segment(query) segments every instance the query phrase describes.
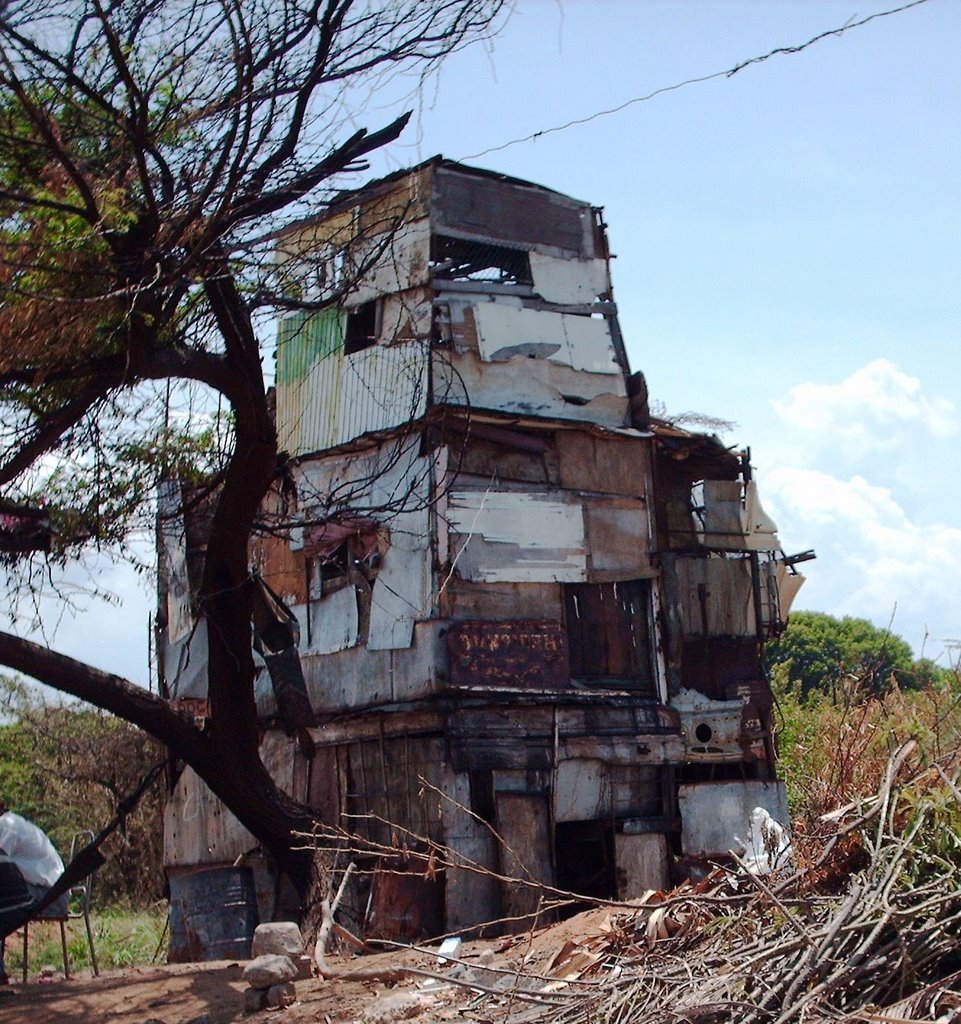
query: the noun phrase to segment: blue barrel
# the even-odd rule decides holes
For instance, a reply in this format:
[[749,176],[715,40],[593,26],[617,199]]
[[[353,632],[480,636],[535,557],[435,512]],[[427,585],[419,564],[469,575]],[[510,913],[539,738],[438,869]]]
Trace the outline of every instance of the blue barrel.
[[168,954],[168,962],[193,962],[228,959],[248,959],[254,931],[259,922],[254,876],[250,867],[223,866],[171,873],[169,880],[170,894],[170,940]]

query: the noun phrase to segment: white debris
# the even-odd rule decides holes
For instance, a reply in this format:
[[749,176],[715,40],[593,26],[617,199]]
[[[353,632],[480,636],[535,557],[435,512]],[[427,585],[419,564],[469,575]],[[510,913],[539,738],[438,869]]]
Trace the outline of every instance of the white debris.
[[750,830],[746,841],[736,837],[737,843],[745,849],[742,858],[744,865],[752,874],[764,875],[793,866],[793,850],[789,831],[763,807],[755,807],[752,811],[749,820]]

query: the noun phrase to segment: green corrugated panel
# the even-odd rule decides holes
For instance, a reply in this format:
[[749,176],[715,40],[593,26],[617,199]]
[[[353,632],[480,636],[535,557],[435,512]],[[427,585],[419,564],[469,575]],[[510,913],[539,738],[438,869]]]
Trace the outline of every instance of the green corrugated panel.
[[315,312],[297,312],[286,317],[279,323],[277,351],[277,384],[282,385],[292,383],[305,377],[312,365],[329,356],[342,351],[346,322],[346,313],[334,307]]

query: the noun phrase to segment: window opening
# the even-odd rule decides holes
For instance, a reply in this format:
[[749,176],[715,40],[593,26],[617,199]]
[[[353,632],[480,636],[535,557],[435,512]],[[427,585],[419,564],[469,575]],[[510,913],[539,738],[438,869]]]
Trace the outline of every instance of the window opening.
[[604,584],[568,584],[564,586],[566,623],[569,640],[571,676],[599,685],[636,690],[647,696],[655,696],[651,646],[650,582],[646,580],[630,580]]
[[431,264],[433,276],[444,280],[467,281],[505,285],[529,285],[533,284],[528,253],[524,250],[485,242],[466,240],[436,234],[431,241]]
[[[555,826],[555,863],[558,888],[596,899],[617,899],[613,827],[611,821],[599,821],[558,822]],[[585,905],[578,903],[564,909],[563,916],[570,916],[585,909]]]
[[361,351],[374,345],[378,338],[378,305],[375,299],[347,311],[347,318],[344,342],[344,350],[347,355]]

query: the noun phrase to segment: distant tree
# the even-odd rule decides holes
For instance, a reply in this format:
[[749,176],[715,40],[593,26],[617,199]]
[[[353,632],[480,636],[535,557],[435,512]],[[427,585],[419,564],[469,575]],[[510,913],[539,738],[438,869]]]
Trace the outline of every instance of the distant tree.
[[910,645],[889,630],[878,628],[865,619],[850,617],[837,618],[823,612],[796,612],[791,615],[787,629],[779,638],[767,644],[765,654],[769,667],[784,665],[791,682],[799,686],[803,696],[815,691],[832,692],[840,685],[856,681],[866,693],[883,693],[892,682],[903,688],[915,688],[944,679],[943,671],[926,659],[915,661]]
[[[0,796],[8,808],[33,821],[47,833],[65,858],[74,836],[87,830],[97,832],[112,819],[121,801],[131,793],[152,768],[164,759],[163,747],[146,734],[118,718],[77,703],[51,702],[34,689],[0,676]],[[163,897],[162,846],[164,793],[160,777],[124,822],[124,828],[113,833],[104,844],[105,865],[99,870],[93,892],[99,903],[120,901],[140,905]]]

